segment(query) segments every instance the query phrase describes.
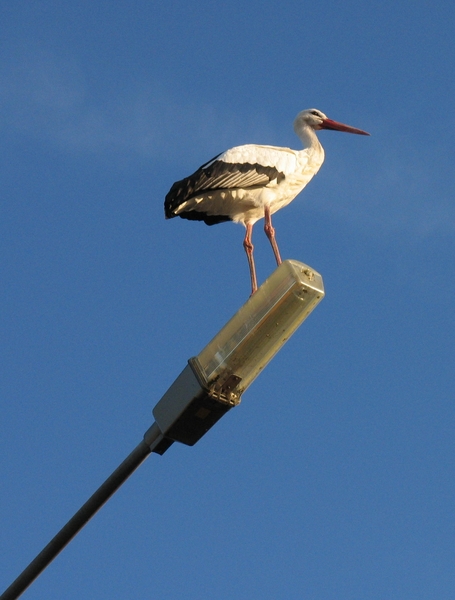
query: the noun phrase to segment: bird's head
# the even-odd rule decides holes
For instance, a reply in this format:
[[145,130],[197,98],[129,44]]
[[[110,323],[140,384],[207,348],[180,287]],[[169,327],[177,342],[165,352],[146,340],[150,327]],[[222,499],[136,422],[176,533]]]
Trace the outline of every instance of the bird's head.
[[294,129],[297,134],[307,127],[309,127],[314,130],[328,129],[363,135],[371,135],[364,131],[329,119],[324,113],[317,109],[306,109],[298,114],[294,122]]

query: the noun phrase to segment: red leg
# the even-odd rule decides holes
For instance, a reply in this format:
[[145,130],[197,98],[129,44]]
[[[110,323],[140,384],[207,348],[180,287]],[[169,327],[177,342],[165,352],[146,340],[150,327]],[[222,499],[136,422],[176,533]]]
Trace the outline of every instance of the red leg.
[[256,292],[257,288],[257,280],[254,261],[253,255],[253,251],[254,247],[251,240],[252,234],[253,224],[246,224],[246,232],[243,244],[247,257],[250,271],[252,291],[252,295]]
[[271,244],[276,260],[278,267],[282,262],[282,261],[278,247],[275,237],[275,230],[272,224],[270,211],[270,207],[265,207],[265,222],[264,229],[265,233],[269,240]]

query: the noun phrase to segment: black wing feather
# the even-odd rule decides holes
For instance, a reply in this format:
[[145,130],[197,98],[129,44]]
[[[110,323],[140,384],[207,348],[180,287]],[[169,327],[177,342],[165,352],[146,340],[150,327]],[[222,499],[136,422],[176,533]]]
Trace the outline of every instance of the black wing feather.
[[[201,166],[194,174],[182,180],[175,182],[166,196],[164,205],[166,218],[172,218],[177,216],[176,212],[180,205],[194,197],[200,196],[214,190],[240,188],[244,189],[251,187],[264,186],[275,179],[279,182],[286,176],[274,167],[247,163],[232,163],[216,160],[220,155]],[[192,220],[203,220],[206,224],[211,225],[221,222],[230,220],[230,217],[223,215],[211,216],[193,211],[181,211],[178,216]]]

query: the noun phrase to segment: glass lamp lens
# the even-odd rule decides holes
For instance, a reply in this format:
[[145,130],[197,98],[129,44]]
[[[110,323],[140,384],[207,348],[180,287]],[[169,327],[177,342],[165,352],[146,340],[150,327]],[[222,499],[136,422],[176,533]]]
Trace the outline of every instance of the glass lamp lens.
[[306,265],[294,260],[285,260],[272,274],[196,358],[199,367],[208,387],[222,390],[224,385],[228,385],[230,391],[240,394],[246,389],[321,300],[325,294],[321,275]]

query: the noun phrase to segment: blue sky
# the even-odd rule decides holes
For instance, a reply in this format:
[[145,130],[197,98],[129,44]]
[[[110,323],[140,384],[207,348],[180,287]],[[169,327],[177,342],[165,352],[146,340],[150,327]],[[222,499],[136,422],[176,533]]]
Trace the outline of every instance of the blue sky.
[[[24,595],[27,599],[133,598],[367,600],[449,598],[455,596],[454,319],[454,90],[453,4],[448,2],[227,2],[60,2],[20,0],[0,7],[0,400],[1,404],[0,587],[5,589],[133,448],[152,422],[151,410],[191,357],[197,354],[249,296],[249,275],[242,246],[243,228],[232,224],[212,226],[163,217],[163,198],[172,184],[227,147],[250,142],[300,148],[291,124],[298,111],[313,106],[335,119],[371,132],[371,138],[321,131],[327,161],[302,194],[273,218],[282,255],[309,264],[323,275],[327,296],[232,410],[193,448],[175,444],[163,457],[151,456]],[[259,225],[254,236],[259,280],[263,281],[274,269],[273,255]]]

